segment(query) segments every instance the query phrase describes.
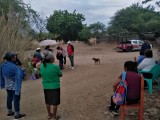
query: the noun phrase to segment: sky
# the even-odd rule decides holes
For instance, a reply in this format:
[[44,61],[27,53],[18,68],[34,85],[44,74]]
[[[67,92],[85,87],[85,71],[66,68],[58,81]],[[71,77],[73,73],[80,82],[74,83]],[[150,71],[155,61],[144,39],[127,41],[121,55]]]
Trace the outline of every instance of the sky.
[[110,22],[110,18],[114,16],[115,12],[123,8],[125,8],[131,5],[132,5],[132,3],[142,2],[142,0],[22,0],[26,3],[31,5],[31,8],[40,13],[43,17],[47,16],[48,17],[52,14],[54,10],[67,10],[72,13],[75,9],[77,13],[80,13],[84,15],[86,20],[85,19],[84,24],[88,24],[89,25],[98,22],[100,22],[106,25],[107,27],[109,20]]

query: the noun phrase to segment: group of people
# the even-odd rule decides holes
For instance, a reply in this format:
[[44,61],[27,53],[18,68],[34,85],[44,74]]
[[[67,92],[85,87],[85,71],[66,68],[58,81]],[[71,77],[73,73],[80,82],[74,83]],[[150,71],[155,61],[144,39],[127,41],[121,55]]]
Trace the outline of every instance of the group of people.
[[[145,71],[149,71],[155,66],[156,62],[153,58],[153,54],[151,48],[151,46],[147,43],[145,42],[142,46],[140,53],[140,55],[137,60],[135,56],[134,61],[126,61],[124,64],[124,70],[126,73],[125,81],[127,82],[127,88],[126,103],[124,104],[134,104],[139,102],[140,98],[140,94],[141,80],[141,75],[137,72],[140,70]],[[111,110],[116,116],[118,113],[118,111],[120,107],[120,105],[118,105],[114,102],[113,97],[112,95],[111,98],[111,102],[108,108],[110,112]],[[118,86],[122,80],[122,73],[118,78],[118,79],[113,85],[113,92],[115,92]],[[143,74],[143,77],[147,78],[151,78],[153,76],[150,74]],[[144,80],[144,86],[147,87],[147,84]]]
[[[37,48],[34,54],[32,59],[29,59],[28,64],[28,65],[31,70],[32,74],[30,78],[30,79],[35,80],[33,79],[38,79],[40,76],[39,68],[41,63],[45,57],[46,54],[50,53],[54,54],[53,51],[50,47],[51,46],[46,46],[44,49],[43,53],[41,55],[41,48]],[[67,49],[67,53],[64,48],[60,46],[57,47],[57,51],[56,55],[55,55],[57,59],[59,62],[59,66],[62,71],[64,68],[65,63],[66,65],[66,56],[68,53],[68,57],[70,61],[71,65],[69,67],[70,69],[74,69],[74,47],[71,43],[69,40],[67,43],[68,44]]]
[[[42,81],[46,106],[47,111],[48,115],[48,119],[51,119],[56,120],[57,118],[56,114],[57,112],[58,105],[60,104],[60,77],[62,77],[62,74],[61,69],[63,69],[63,65],[61,65],[66,63],[66,57],[65,59],[66,54],[63,49],[62,47],[58,46],[57,49],[57,54],[61,54],[58,58],[59,62],[59,66],[55,64],[54,65],[55,58],[52,51],[49,47],[46,47],[44,51],[44,57],[41,56],[40,52],[41,52],[39,48],[37,49],[35,55],[34,53],[34,58],[37,58],[37,61],[41,61],[41,64],[39,66],[40,75],[42,76]],[[21,89],[22,79],[23,81],[25,75],[23,70],[20,66],[17,61],[18,61],[17,55],[11,52],[7,52],[4,57],[5,61],[1,66],[0,73],[0,88],[5,88],[7,92],[7,116],[14,116],[14,120],[22,118],[27,115],[20,113],[20,103]],[[155,64],[155,60],[152,58],[153,56],[152,50],[150,48],[146,48],[146,49],[141,50],[141,56],[143,52],[144,54],[143,60],[136,59],[134,60],[136,61],[126,61],[124,64],[124,70],[126,73],[126,77],[125,79],[128,85],[127,88],[128,88],[127,93],[126,100],[127,104],[132,104],[137,103],[140,99],[140,91],[141,77],[138,73],[137,71],[140,70],[145,70],[149,71]],[[70,68],[74,70],[74,48],[70,41],[69,40],[67,48],[68,56],[70,60],[71,64]],[[111,98],[111,103],[109,107],[109,110],[115,112],[113,113],[118,114],[118,109],[119,111],[120,106],[115,104],[113,101],[113,95]],[[114,83],[113,88],[114,93],[122,79],[122,75],[118,76],[118,80]],[[12,103],[14,100],[14,112],[12,109]],[[151,77],[149,76],[144,76],[147,77]],[[138,57],[140,58],[142,59],[142,57]]]
[[[56,57],[59,61],[59,66],[61,70],[65,68],[62,66],[66,64],[66,52],[62,47],[58,46],[57,48],[57,52]],[[71,43],[70,41],[66,42],[68,43],[67,50],[68,55],[71,65],[69,67],[70,69],[74,69],[74,47]]]
[[[42,78],[42,82],[44,91],[44,95],[45,99],[46,107],[48,114],[48,119],[51,119],[56,120],[57,118],[56,114],[57,112],[58,105],[60,104],[60,77],[62,77],[62,73],[61,71],[63,68],[63,64],[66,64],[66,53],[64,49],[58,45],[57,50],[57,54],[61,54],[60,57],[62,54],[62,59],[58,57],[59,62],[59,66],[55,64],[54,65],[55,58],[52,49],[51,50],[49,46],[46,46],[43,52],[44,56],[41,55],[41,49],[37,48],[35,53],[34,54],[33,58],[30,63],[33,67],[34,69],[38,69],[40,74]],[[20,103],[21,89],[22,81],[25,77],[25,73],[21,66],[22,66],[22,64],[19,60],[16,53],[11,52],[7,52],[4,57],[5,61],[1,66],[0,69],[0,89],[1,89],[5,88],[7,92],[7,116],[14,116],[14,119],[17,120],[26,116],[26,114],[21,114],[20,111]],[[70,41],[68,41],[67,52],[68,52],[68,56],[70,60],[71,64],[70,68],[74,70],[74,48]],[[12,105],[12,101],[14,104],[14,112],[12,106]]]

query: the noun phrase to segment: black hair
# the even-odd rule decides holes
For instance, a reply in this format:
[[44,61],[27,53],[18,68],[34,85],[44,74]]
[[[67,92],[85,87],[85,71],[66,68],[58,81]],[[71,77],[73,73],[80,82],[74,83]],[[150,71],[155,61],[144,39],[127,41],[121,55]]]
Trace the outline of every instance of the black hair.
[[45,49],[49,49],[51,47],[49,45],[45,47]]
[[37,49],[39,50],[36,50],[36,52],[41,52],[41,49]]
[[144,53],[147,59],[148,58],[152,58],[153,56],[152,50],[150,49],[146,49]]
[[44,67],[46,67],[46,63],[49,63],[50,61],[51,60],[45,58],[48,56],[48,52],[44,57],[43,62]]
[[12,61],[12,57],[6,57],[3,59],[6,59],[8,61]]
[[140,55],[144,55],[144,51],[140,51],[139,53]]
[[53,52],[53,50],[51,49],[47,49],[51,52]]
[[58,51],[60,48],[60,46],[58,46],[57,49]]
[[127,68],[127,71],[137,72],[137,62],[130,61],[126,61],[124,64],[124,67]]
[[[8,61],[12,61],[12,58],[17,55],[10,52],[7,52],[3,58],[4,59]],[[16,59],[17,59],[17,58],[16,57]]]

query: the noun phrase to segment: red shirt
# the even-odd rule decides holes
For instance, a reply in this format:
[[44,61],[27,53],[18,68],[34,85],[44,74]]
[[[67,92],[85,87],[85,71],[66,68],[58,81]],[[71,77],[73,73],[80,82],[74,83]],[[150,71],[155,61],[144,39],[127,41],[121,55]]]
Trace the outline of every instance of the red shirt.
[[[138,73],[129,71],[127,71],[126,75],[126,79],[125,79],[128,85],[127,88],[127,98],[131,99],[135,99],[140,98],[140,89],[141,81],[141,77]],[[120,75],[119,78],[122,79],[122,75]]]
[[41,61],[40,60],[39,58],[33,58],[31,61],[34,68],[35,68],[37,63]]
[[68,56],[71,55],[75,54],[74,53],[74,51],[72,49],[72,45],[68,45],[67,48]]

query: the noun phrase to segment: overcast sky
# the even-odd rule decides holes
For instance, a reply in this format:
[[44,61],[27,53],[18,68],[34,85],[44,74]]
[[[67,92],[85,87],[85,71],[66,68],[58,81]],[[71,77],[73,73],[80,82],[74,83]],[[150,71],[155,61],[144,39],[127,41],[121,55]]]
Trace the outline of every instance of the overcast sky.
[[133,4],[132,3],[142,2],[142,0],[22,0],[26,3],[31,5],[32,9],[33,9],[41,14],[43,13],[44,16],[48,16],[48,17],[52,14],[54,10],[68,10],[69,12],[73,12],[75,9],[78,13],[82,13],[85,17],[86,19],[84,23],[90,24],[98,22],[98,21],[103,23],[103,24],[107,25],[110,20],[111,17],[115,15],[114,14],[116,11],[129,6]]

